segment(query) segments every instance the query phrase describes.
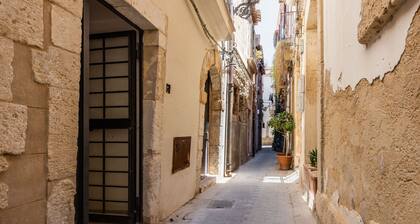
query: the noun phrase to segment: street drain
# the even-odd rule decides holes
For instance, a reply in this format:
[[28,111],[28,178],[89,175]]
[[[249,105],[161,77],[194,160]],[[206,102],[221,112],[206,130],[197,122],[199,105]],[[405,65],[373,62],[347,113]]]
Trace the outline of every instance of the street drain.
[[211,200],[207,208],[221,209],[228,208],[232,208],[234,203],[234,201],[224,200]]

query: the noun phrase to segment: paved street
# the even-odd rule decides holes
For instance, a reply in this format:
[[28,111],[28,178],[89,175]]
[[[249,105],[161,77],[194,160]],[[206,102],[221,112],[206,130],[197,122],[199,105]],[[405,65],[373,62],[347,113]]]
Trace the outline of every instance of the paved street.
[[235,176],[226,183],[219,183],[212,187],[177,211],[168,218],[167,223],[213,224],[293,224],[307,224],[316,223],[311,213],[305,204],[299,191],[298,177],[296,172],[291,171],[287,172],[278,170],[274,151],[266,149],[258,153],[256,157],[243,166],[237,171]]

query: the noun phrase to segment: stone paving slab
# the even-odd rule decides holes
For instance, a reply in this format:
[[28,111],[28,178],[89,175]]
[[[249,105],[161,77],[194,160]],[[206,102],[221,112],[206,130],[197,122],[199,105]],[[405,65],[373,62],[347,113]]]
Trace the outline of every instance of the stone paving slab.
[[256,157],[244,165],[236,172],[236,176],[226,183],[219,183],[209,189],[192,200],[169,217],[164,223],[171,224],[316,224],[315,219],[303,200],[299,185],[298,174],[292,171],[279,171],[277,168],[275,153],[269,149],[265,149],[258,153]]

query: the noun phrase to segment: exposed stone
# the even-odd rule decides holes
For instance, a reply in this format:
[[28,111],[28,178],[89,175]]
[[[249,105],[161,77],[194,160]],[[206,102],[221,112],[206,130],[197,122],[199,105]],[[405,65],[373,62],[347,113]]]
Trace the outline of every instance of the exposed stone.
[[67,89],[78,90],[79,86],[80,72],[80,59],[79,54],[75,54],[55,47],[49,47],[47,52],[36,49],[32,50],[32,66],[34,73],[36,81],[43,84],[51,84],[52,86],[65,88]]
[[4,183],[0,183],[0,209],[4,209],[7,208],[8,204],[8,186]]
[[64,134],[52,134],[50,133],[48,137],[48,149],[51,150],[57,150],[59,151],[65,149],[73,149],[77,148],[77,136],[76,136],[73,134],[68,135]]
[[[12,94],[11,85],[14,77],[12,63],[14,55],[13,46],[13,41],[10,40],[3,37],[0,37],[0,50],[2,53],[0,56],[0,100],[11,101],[12,99]],[[0,7],[1,9],[1,4]]]
[[48,179],[51,180],[56,180],[71,177],[76,175],[77,156],[77,152],[75,149],[71,150],[65,150],[58,148],[60,149],[52,149],[48,151]]
[[165,34],[166,34],[167,30],[168,21],[167,17],[163,11],[151,0],[143,0],[139,1],[127,0],[105,0],[115,8],[122,14],[127,16],[128,19],[134,23],[139,25],[146,30],[151,30],[156,28]]
[[159,223],[160,196],[161,176],[161,154],[160,150],[162,149],[161,145],[162,133],[162,117],[163,107],[162,102],[158,102],[149,100],[144,100],[143,105],[144,105],[143,124],[144,129],[149,131],[144,133],[144,142],[143,146],[144,156],[144,163],[143,167],[144,183],[143,201],[144,210],[143,214],[145,223]]
[[17,1],[1,1],[0,8],[0,35],[4,35],[10,38],[30,45],[34,45],[39,47],[43,47],[43,33],[44,29],[43,24],[43,0],[21,0]]
[[80,18],[82,17],[83,9],[83,0],[49,0],[52,2],[57,4],[66,9],[76,16],[77,16]]
[[0,173],[6,171],[8,169],[9,165],[6,158],[4,156],[0,156]]
[[159,47],[166,50],[167,44],[167,37],[163,33],[158,30],[145,30],[143,36],[143,46],[152,46]]
[[47,224],[70,224],[74,223],[74,214],[75,216],[74,202],[75,188],[73,183],[70,179],[66,179],[60,181],[53,186],[47,202]]
[[357,212],[353,210],[349,210],[345,207],[338,205],[338,194],[336,191],[331,199],[330,199],[324,194],[317,195],[317,208],[316,206],[318,216],[322,224],[362,224],[364,223],[361,217]]
[[78,128],[79,96],[79,92],[77,91],[66,90],[53,87],[51,87],[49,91],[49,134],[65,135],[70,136],[77,136]]
[[362,0],[362,7],[361,16],[362,18],[359,24],[358,31],[358,38],[359,42],[363,44],[367,44],[374,40],[386,25],[391,20],[393,15],[407,0]]
[[[405,50],[399,63],[393,71],[385,75],[383,80],[377,79],[370,84],[367,80],[361,80],[354,90],[348,89],[334,92],[330,83],[326,82],[324,92],[323,137],[322,166],[323,180],[326,198],[330,198],[336,190],[340,195],[339,205],[348,209],[357,211],[365,221],[373,220],[378,223],[417,223],[420,219],[419,206],[420,198],[418,181],[420,166],[419,160],[420,156],[420,112],[419,108],[420,86],[420,72],[418,68],[420,64],[420,11],[418,10],[412,21],[406,40]],[[317,208],[317,216],[323,216],[323,210]],[[329,76],[324,79],[330,81]]]
[[22,105],[0,102],[0,136],[2,136],[0,139],[0,155],[6,153],[15,155],[23,153],[25,149],[25,145],[27,124],[27,107]]
[[49,135],[48,142],[48,176],[50,180],[62,179],[63,178],[75,175],[76,169],[77,146],[78,126],[78,97],[79,93],[76,91],[65,90],[53,87],[50,88],[49,105],[49,127],[48,131]]
[[164,50],[158,47],[143,47],[144,59],[143,70],[144,90],[143,88],[144,99],[149,100],[158,100],[162,99],[164,94],[165,76],[166,69],[165,64],[165,60],[166,54]]
[[52,5],[51,16],[51,38],[54,45],[58,46],[73,52],[77,53],[81,53],[81,18],[79,18],[66,11],[58,6]]

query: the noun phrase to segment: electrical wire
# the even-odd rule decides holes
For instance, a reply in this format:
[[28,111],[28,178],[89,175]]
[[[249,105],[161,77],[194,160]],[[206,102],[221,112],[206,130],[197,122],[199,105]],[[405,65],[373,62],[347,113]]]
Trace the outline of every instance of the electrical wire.
[[223,54],[227,54],[230,59],[231,63],[233,62],[233,57],[235,57],[235,59],[240,63],[238,63],[242,70],[244,70],[248,76],[248,78],[250,77],[250,73],[246,67],[244,62],[243,62],[242,58],[239,54],[238,50],[237,50],[235,41],[233,41],[233,49],[229,51],[219,44],[219,43],[214,37],[208,29],[199,11],[197,6],[194,1],[195,0],[189,0],[199,20],[201,26],[204,33],[211,43],[212,43],[219,48],[222,53]]

